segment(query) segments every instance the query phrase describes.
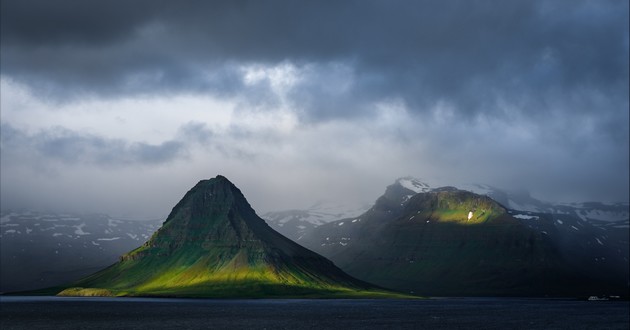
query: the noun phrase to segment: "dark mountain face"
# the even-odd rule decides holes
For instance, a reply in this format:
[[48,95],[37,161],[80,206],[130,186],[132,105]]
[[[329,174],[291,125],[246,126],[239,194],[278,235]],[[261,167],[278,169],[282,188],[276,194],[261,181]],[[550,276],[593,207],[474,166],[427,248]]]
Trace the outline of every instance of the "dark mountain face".
[[[450,187],[417,193],[396,184],[389,187],[370,210],[357,218],[341,220],[317,227],[300,241],[306,246],[328,257],[350,274],[366,281],[407,292],[437,296],[488,295],[530,295],[535,296],[554,295],[558,296],[604,294],[627,295],[627,282],[618,275],[605,279],[595,277],[593,272],[587,272],[578,259],[567,254],[568,250],[559,243],[563,236],[548,217],[514,213],[488,197]],[[536,224],[545,228],[532,226],[531,219],[541,219]]]
[[162,221],[155,220],[139,221],[115,218],[102,214],[61,214],[49,212],[17,211],[4,211],[0,218],[0,232],[2,236],[0,243],[0,291],[4,292],[30,290],[64,284],[88,275],[117,261],[120,255],[145,242],[159,227]]
[[259,218],[238,189],[224,177],[218,176],[214,179],[198,182],[173,209],[161,228],[142,246],[121,257],[120,262],[78,282],[72,286],[92,289],[68,289],[60,294],[73,294],[88,295],[103,289],[115,295],[157,295],[231,297],[334,295],[352,295],[377,294],[369,291],[373,286],[350,277],[325,258],[300,246],[272,230],[263,220]]

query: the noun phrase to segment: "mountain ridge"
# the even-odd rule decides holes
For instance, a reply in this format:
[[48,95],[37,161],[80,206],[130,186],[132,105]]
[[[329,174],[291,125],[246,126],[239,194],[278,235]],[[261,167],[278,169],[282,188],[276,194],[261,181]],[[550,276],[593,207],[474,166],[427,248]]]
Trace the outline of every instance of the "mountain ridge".
[[173,209],[158,231],[142,246],[122,256],[119,262],[101,271],[60,290],[59,295],[78,295],[105,294],[133,296],[250,297],[371,297],[402,296],[356,279],[346,274],[325,258],[293,242],[274,231],[256,214],[239,189],[222,175],[209,180],[202,180],[186,193]]
[[[617,267],[625,261],[623,254],[606,247],[605,237],[592,237],[593,247],[587,250],[586,244],[576,245],[574,232],[580,233],[588,229],[588,223],[570,215],[551,215],[511,210],[489,197],[451,187],[444,187],[417,193],[396,180],[367,212],[355,218],[339,220],[317,227],[299,242],[329,258],[350,274],[370,282],[404,291],[432,295],[499,295],[570,296],[605,292],[624,295],[628,285],[623,281],[624,275]],[[570,255],[574,249],[580,256]],[[591,238],[580,234],[579,239]]]

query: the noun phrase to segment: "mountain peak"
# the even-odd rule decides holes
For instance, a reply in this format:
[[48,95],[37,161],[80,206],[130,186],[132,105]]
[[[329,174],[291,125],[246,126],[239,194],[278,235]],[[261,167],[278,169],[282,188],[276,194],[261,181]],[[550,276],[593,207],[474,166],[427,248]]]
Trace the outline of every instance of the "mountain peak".
[[207,216],[209,212],[221,213],[232,208],[237,208],[239,213],[245,212],[248,216],[255,215],[255,211],[251,207],[242,193],[235,185],[222,175],[219,175],[214,178],[199,181],[193,188],[189,190],[173,209],[167,218],[165,223],[169,222],[178,215],[182,209],[187,209],[194,217]]
[[224,176],[219,174],[215,178],[204,180],[199,181],[202,182],[210,182],[228,184],[233,185],[233,184],[228,178]]
[[[373,286],[350,277],[325,258],[296,244],[273,230],[255,213],[239,189],[226,178],[220,175],[211,179],[199,181],[177,204],[159,230],[142,246],[124,255],[118,263],[78,282],[74,286],[92,288],[91,290],[107,289],[115,294],[170,295],[223,297],[288,296],[307,294],[328,294],[334,292],[352,296],[357,291],[370,293]],[[73,289],[67,294],[83,294]]]
[[396,180],[395,184],[399,185],[415,193],[427,192],[431,189],[429,185],[420,179],[409,176],[401,177]]
[[231,189],[235,188],[237,191],[238,189],[229,179],[224,176],[220,175],[217,175],[216,177],[209,179],[200,180],[193,188],[193,189],[198,188],[206,188],[214,186],[222,186],[227,187]]

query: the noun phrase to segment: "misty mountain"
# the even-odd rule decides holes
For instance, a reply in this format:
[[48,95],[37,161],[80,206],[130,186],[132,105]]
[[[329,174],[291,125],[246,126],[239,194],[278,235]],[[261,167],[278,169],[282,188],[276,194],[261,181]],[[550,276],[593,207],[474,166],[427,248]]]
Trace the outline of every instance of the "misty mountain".
[[[392,184],[367,212],[357,217],[335,221],[318,227],[305,235],[299,242],[332,260],[350,274],[363,280],[404,291],[432,295],[551,295],[628,294],[628,220],[597,222],[578,211],[559,213],[542,213],[509,209],[488,196],[492,191],[485,186],[486,196],[451,187],[431,188],[417,179],[403,178]],[[506,194],[509,198],[506,204],[515,203],[515,196]],[[590,208],[591,215],[596,208]],[[597,207],[604,204],[592,204]]]
[[256,214],[239,189],[222,175],[209,180],[202,180],[190,190],[174,208],[164,223],[145,244],[122,256],[118,263],[74,283],[50,291],[62,295],[187,296],[194,297],[373,297],[393,295],[388,292],[349,276],[324,257],[302,247],[273,230]]
[[[510,191],[494,187],[490,185],[476,183],[474,184],[456,184],[457,189],[469,191],[490,197],[508,209],[518,211],[564,215],[572,215],[596,227],[609,228],[628,228],[627,221],[630,217],[630,203],[579,202],[556,204],[539,200],[533,197],[527,191]],[[323,224],[338,220],[356,217],[369,209],[371,205],[358,205],[328,202],[324,203],[320,202],[307,209],[297,210],[271,211],[262,215],[269,225],[279,232],[297,242],[314,228]],[[420,179],[411,177],[402,177],[394,183],[406,189],[401,198],[409,198],[417,193],[432,191],[434,187]]]
[[[0,291],[26,290],[71,282],[117,261],[119,256],[145,242],[161,224],[162,220],[140,221],[113,218],[106,215],[92,214],[59,214],[36,212],[4,211],[0,218],[1,268]],[[537,200],[526,193],[509,193],[489,185],[475,184],[458,186],[464,190],[490,197],[506,210],[508,214],[522,225],[543,235],[553,243],[556,254],[572,270],[589,277],[617,281],[620,274],[628,274],[628,252],[629,240],[628,203],[575,203],[558,205]],[[367,211],[373,209],[359,206],[345,207],[342,203],[320,202],[305,210],[294,210],[266,213],[264,217],[272,228],[330,258],[345,270],[347,265],[339,260],[348,246],[356,250],[357,232],[369,230],[376,232],[381,229],[365,224]],[[390,212],[375,218],[374,213],[370,215],[373,223],[390,223],[394,218],[402,216],[399,212],[416,194],[444,191],[458,191],[453,187],[436,189],[421,180],[408,177],[398,180],[385,191],[383,198],[391,204]],[[387,235],[369,238],[387,240]],[[356,277],[364,279],[363,274],[355,273]],[[412,291],[408,286],[400,289]]]
[[161,220],[136,221],[116,218],[101,214],[61,214],[24,211],[5,211],[0,216],[0,265],[0,292],[27,290],[56,285],[75,280],[113,263],[125,252],[145,242],[160,225]]
[[288,210],[267,212],[261,216],[273,229],[292,240],[297,241],[306,233],[318,226],[336,220],[358,216],[367,210],[371,206],[368,204],[361,205],[347,204],[331,201],[319,201],[307,209],[303,210]]
[[626,220],[630,218],[630,203],[579,202],[567,203],[553,203],[542,201],[532,197],[527,191],[508,191],[484,184],[464,184],[456,186],[460,189],[467,190],[479,194],[489,196],[509,209],[530,212],[556,214],[568,214],[579,218],[585,221],[593,223],[606,222],[616,222]]

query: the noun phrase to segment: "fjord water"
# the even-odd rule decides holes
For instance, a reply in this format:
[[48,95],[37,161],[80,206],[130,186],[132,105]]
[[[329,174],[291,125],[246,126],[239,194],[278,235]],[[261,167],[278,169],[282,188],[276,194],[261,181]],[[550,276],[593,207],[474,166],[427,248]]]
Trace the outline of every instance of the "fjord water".
[[336,300],[314,299],[259,299],[237,300],[204,299],[129,298],[12,297],[0,297],[0,328],[5,330],[30,328],[45,329],[90,329],[115,328],[119,329],[156,328],[271,329],[360,329],[378,328],[405,329],[506,329],[629,329],[629,301],[597,301],[593,302],[576,300],[507,298],[455,298],[412,300],[394,300],[348,299]]

